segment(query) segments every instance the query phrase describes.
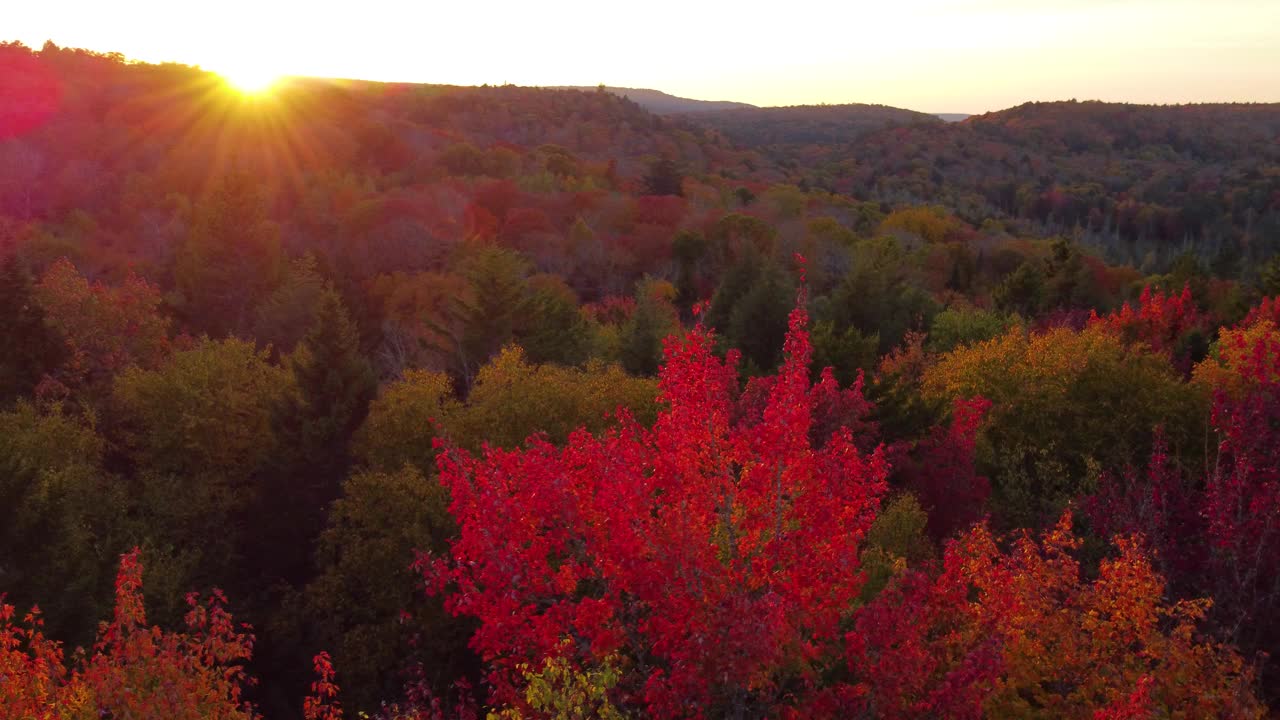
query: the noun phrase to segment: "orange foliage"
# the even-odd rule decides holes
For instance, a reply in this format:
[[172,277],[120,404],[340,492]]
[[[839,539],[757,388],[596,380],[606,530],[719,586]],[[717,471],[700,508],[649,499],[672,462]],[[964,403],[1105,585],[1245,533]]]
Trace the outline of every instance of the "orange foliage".
[[136,548],[122,557],[116,584],[116,603],[113,620],[101,624],[92,656],[77,652],[74,667],[66,667],[61,646],[43,636],[38,610],[33,610],[21,625],[13,624],[14,607],[0,604],[0,705],[6,718],[71,718],[76,717],[163,718],[175,720],[250,720],[256,716],[240,694],[248,680],[241,665],[250,657],[253,636],[235,626],[223,605],[226,599],[216,590],[205,605],[193,595],[188,596],[187,633],[168,633],[157,627],[147,627],[143,606],[140,555]]
[[1038,540],[1025,534],[1003,552],[990,532],[980,526],[947,548],[943,572],[935,579],[911,574],[885,592],[860,616],[848,638],[852,670],[869,679],[871,702],[886,717],[1134,717],[1120,713],[1120,708],[1146,702],[1162,716],[1197,718],[1260,718],[1264,710],[1250,692],[1251,672],[1231,649],[1200,640],[1195,630],[1210,602],[1164,602],[1164,583],[1133,539],[1117,539],[1115,555],[1101,563],[1096,581],[1087,581],[1074,554],[1081,546],[1068,513]]
[[70,385],[102,382],[131,363],[150,369],[157,366],[169,355],[168,320],[158,313],[161,300],[159,289],[131,272],[120,287],[112,287],[85,279],[70,262],[64,258],[54,263],[42,277],[35,290],[35,296],[45,313],[47,323],[64,337],[70,358],[59,379]]
[[1235,398],[1241,398],[1260,383],[1280,381],[1280,329],[1271,319],[1260,319],[1251,324],[1232,329],[1222,329],[1213,353],[1196,367],[1193,373],[1193,381],[1209,388],[1222,391]]

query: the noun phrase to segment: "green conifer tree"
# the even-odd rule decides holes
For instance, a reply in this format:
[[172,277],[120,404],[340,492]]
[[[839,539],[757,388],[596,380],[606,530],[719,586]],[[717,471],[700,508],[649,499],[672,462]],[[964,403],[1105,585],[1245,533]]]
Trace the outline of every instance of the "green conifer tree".
[[0,406],[6,406],[17,397],[29,394],[44,375],[54,369],[61,361],[65,353],[65,346],[51,329],[45,324],[43,310],[33,299],[31,276],[15,257],[8,257],[0,267]]

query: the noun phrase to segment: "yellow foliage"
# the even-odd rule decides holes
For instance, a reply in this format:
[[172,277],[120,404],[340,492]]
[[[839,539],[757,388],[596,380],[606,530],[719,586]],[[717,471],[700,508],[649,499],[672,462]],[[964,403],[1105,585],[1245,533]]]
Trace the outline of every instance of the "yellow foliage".
[[1017,524],[1040,522],[1058,515],[1066,501],[1088,491],[1090,467],[1117,467],[1146,461],[1155,429],[1162,428],[1171,447],[1186,453],[1196,452],[1208,416],[1205,394],[1198,388],[1183,381],[1164,357],[1131,345],[1095,326],[1079,331],[1061,327],[1034,335],[1017,326],[994,338],[953,350],[923,371],[922,392],[927,400],[946,402],[980,395],[994,403],[983,425],[979,457],[991,474],[996,502],[1004,517]]
[[547,364],[530,365],[519,346],[508,346],[479,371],[465,408],[445,421],[451,438],[465,448],[476,450],[485,442],[498,447],[516,447],[534,433],[544,433],[552,443],[564,443],[571,432],[580,427],[596,433],[611,424],[610,417],[620,408],[627,408],[641,423],[650,424],[656,415],[656,381],[630,376],[618,366],[592,362],[584,369]]
[[465,403],[457,401],[447,375],[423,371],[406,371],[403,378],[386,386],[371,405],[367,419],[354,440],[355,455],[368,467],[386,472],[398,471],[406,462],[429,474],[434,466],[433,439],[439,434],[474,452],[484,444],[508,448],[519,446],[530,436],[542,432],[552,443],[563,443],[578,427],[596,433],[610,426],[619,408],[626,408],[641,424],[651,424],[656,415],[657,381],[629,375],[618,366],[593,361],[584,368],[529,363],[519,346],[508,346],[478,371],[472,390]]
[[880,227],[881,232],[890,234],[900,232],[917,235],[927,242],[934,243],[944,242],[963,229],[963,225],[959,220],[939,209],[928,207],[911,207],[895,211],[885,218]]
[[456,414],[460,407],[454,396],[450,380],[445,374],[410,369],[398,380],[384,387],[378,398],[371,403],[367,418],[353,440],[355,455],[370,468],[386,472],[396,472],[407,462],[427,474],[434,470],[432,445],[436,432],[436,423]]
[[[619,659],[612,655],[605,658],[598,666],[584,671],[574,668],[562,657],[546,658],[540,671],[535,673],[524,663],[520,667],[526,681],[525,700],[535,713],[533,717],[546,718],[550,720],[621,720],[624,716],[612,704],[608,696],[621,677],[621,672],[618,667]],[[499,712],[488,714],[488,720],[524,720],[527,716],[515,708],[505,708]]]
[[212,471],[235,477],[246,475],[266,460],[275,447],[271,412],[291,385],[288,373],[268,361],[266,351],[258,351],[253,343],[233,338],[216,341],[205,338],[193,348],[175,353],[165,366],[152,371],[131,367],[115,378],[113,401],[123,437],[133,453],[150,469],[187,474]]
[[922,567],[934,557],[934,549],[926,533],[927,514],[913,494],[905,492],[886,502],[869,530],[861,556],[863,570],[867,577],[862,594],[863,600],[868,600],[877,594],[895,577],[899,576],[910,568],[915,569]]

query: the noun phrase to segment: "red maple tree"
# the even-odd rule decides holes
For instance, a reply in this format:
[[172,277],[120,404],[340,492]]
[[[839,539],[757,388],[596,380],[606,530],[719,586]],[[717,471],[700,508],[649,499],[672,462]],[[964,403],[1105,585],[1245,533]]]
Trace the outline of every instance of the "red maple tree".
[[533,438],[522,451],[488,450],[479,458],[445,447],[439,459],[441,479],[451,493],[459,530],[449,558],[420,562],[434,590],[451,589],[447,603],[452,612],[480,620],[471,644],[490,664],[494,701],[519,702],[517,665],[568,652],[571,661],[588,665],[616,652],[631,659],[620,691],[658,717],[776,713],[843,663],[843,631],[863,583],[858,552],[886,488],[887,465],[880,450],[860,453],[848,428],[837,428],[819,447],[811,437],[817,403],[830,395],[829,380],[812,387],[807,316],[802,304],[791,313],[784,364],[770,383],[766,405],[754,421],[733,423],[737,390],[736,354],[722,360],[712,354],[713,336],[700,327],[668,343],[660,381],[663,410],[651,431],[625,419],[620,428],[597,438],[579,431],[562,450]]

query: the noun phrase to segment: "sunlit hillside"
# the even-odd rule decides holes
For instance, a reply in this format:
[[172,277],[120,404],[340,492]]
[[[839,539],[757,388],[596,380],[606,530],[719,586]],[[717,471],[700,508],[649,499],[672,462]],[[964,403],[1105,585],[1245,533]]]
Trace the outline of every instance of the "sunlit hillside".
[[1280,702],[1280,304],[1280,107],[1263,104],[1142,105],[1087,102],[1031,103],[958,121],[877,104],[721,107],[653,91],[396,83],[287,76],[280,65],[224,61],[219,71],[127,61],[125,55],[0,43],[0,718],[356,719],[673,718],[1265,718]]

